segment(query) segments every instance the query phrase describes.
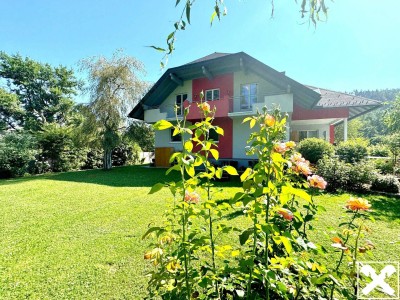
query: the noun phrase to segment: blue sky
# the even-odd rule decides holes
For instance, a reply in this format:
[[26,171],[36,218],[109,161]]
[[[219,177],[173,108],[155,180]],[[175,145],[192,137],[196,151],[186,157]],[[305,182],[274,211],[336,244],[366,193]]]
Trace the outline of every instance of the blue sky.
[[[176,50],[169,59],[168,68],[180,65],[214,52],[225,52],[232,53],[243,51],[279,71],[286,71],[286,75],[302,83],[340,91],[351,91],[355,89],[400,88],[400,19],[398,15],[400,8],[400,0],[367,1],[363,0],[343,0],[327,1],[329,9],[328,22],[319,23],[316,29],[300,18],[299,9],[294,0],[275,0],[275,17],[270,19],[271,6],[269,0],[226,0],[228,15],[211,27],[209,22],[214,1],[197,0],[192,10],[192,25],[177,35]],[[83,58],[100,55],[111,56],[114,51],[121,48],[128,54],[144,62],[147,70],[146,80],[155,82],[161,75],[159,64],[162,54],[145,46],[151,45],[164,46],[166,37],[171,31],[182,10],[181,6],[175,7],[175,0],[142,1],[130,0],[78,0],[22,0],[16,1],[0,0],[1,7],[0,28],[0,49],[10,54],[18,53],[36,60],[54,65],[62,64],[77,69],[77,62]]]

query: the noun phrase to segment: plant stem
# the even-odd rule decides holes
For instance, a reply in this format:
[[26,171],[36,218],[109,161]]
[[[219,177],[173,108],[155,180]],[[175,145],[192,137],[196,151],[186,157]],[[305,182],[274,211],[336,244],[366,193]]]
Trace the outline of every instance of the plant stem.
[[[344,257],[344,251],[343,249],[338,263],[336,267],[335,272],[337,272],[338,271]],[[357,216],[357,211],[356,211],[353,216],[349,224],[348,225],[348,229],[350,229],[353,224],[354,221]],[[330,297],[331,300],[333,299],[334,289],[335,291],[335,285],[336,285],[333,281],[332,285]],[[343,244],[346,245],[350,237],[350,235],[348,232],[345,240]]]
[[[251,285],[253,272],[254,266],[254,260],[256,252],[257,238],[257,226],[256,228],[257,222],[257,215],[254,211],[253,226],[253,245],[252,250],[253,266],[250,268],[249,277],[247,288],[247,299],[250,299],[251,291]],[[255,204],[256,206],[256,201]]]
[[184,207],[183,211],[182,230],[182,242],[184,254],[185,275],[185,280],[187,295],[187,299],[191,300],[190,299],[190,297],[191,291],[189,282],[188,267],[189,267],[188,264],[187,252],[186,243],[186,210]]
[[[265,234],[265,261],[267,273],[268,275],[269,263],[268,257],[269,253],[269,242],[268,225]],[[267,200],[266,215],[265,220],[267,226],[269,222],[269,216],[270,200],[270,196],[271,195],[267,194]],[[266,299],[269,300],[269,280],[268,278],[264,279],[267,281],[265,283],[266,287]]]

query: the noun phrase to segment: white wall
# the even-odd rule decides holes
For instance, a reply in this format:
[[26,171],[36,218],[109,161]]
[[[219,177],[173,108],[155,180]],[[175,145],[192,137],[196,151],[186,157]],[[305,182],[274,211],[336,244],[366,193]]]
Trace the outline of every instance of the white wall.
[[234,118],[233,121],[233,154],[232,152],[233,158],[253,159],[257,157],[255,156],[247,156],[246,153],[245,148],[248,144],[247,143],[248,137],[249,139],[250,133],[254,130],[249,128],[249,123],[242,124],[243,118]]
[[[172,147],[177,151],[182,151],[182,143],[180,142],[171,142],[171,138],[170,129],[166,129],[168,130],[161,130],[163,131],[156,130],[155,133],[155,147]],[[190,138],[190,134],[185,134],[184,138],[186,140]],[[189,122],[187,122],[187,125],[189,126],[192,124]]]
[[176,95],[181,94],[187,94],[188,96],[188,100],[192,101],[192,80],[187,80],[189,81],[184,81],[184,85],[182,86],[178,86],[165,100],[160,106],[160,112],[166,112],[169,118],[175,117],[175,113],[174,108],[175,107]]
[[234,111],[240,111],[240,97],[241,93],[240,86],[243,84],[257,83],[258,102],[264,102],[264,96],[283,92],[275,86],[270,83],[259,76],[252,73],[246,73],[241,71],[239,72],[234,72]]
[[308,125],[295,125],[292,123],[291,127],[291,131],[313,131],[318,130],[318,137],[322,139],[324,139],[323,133],[326,131],[326,140],[329,141],[330,139],[330,128],[329,124],[311,124],[312,120],[310,120],[310,124]]

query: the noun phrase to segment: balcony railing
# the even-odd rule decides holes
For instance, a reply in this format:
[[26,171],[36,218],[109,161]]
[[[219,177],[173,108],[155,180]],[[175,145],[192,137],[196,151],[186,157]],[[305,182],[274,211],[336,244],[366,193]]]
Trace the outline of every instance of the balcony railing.
[[235,96],[229,99],[230,103],[229,107],[230,107],[229,113],[232,115],[237,114],[243,115],[244,114],[254,114],[257,110],[261,110],[265,106],[272,108],[278,106],[280,107],[281,111],[288,112],[293,112],[293,95],[283,92],[279,93],[251,96],[253,97]]

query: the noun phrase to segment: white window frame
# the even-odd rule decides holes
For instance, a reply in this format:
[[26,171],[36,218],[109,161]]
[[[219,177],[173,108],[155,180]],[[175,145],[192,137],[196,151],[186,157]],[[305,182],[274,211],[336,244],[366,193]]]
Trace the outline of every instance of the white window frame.
[[[220,100],[220,89],[218,88],[216,89],[212,89],[206,90],[204,96],[205,94],[205,101],[213,101]],[[208,92],[212,92],[211,93],[212,98],[211,99],[207,99],[207,94]],[[215,97],[215,92],[218,91],[218,98]]]
[[[183,116],[184,107],[183,102],[187,100],[188,98],[188,94],[186,93],[180,93],[182,94],[177,94],[175,97],[175,105],[179,107],[180,107],[180,111],[178,108],[177,112],[177,116]],[[181,101],[180,105],[178,105],[178,97],[180,97],[180,101]]]
[[313,137],[315,136],[310,136],[311,131],[312,132],[315,133],[316,131],[316,136],[314,137],[319,138],[319,130],[300,130],[298,131],[299,133],[299,141],[301,141],[302,140],[300,134],[301,136],[301,132],[306,132],[306,137],[302,139]]
[[[258,83],[253,82],[251,83],[245,83],[240,85],[240,107],[242,110],[242,97],[244,97],[244,95],[242,95],[242,90],[244,86],[248,86],[249,88],[249,93],[248,98],[249,96],[248,102],[250,103],[247,103],[247,108],[243,107],[243,109],[252,109],[253,104],[256,103],[258,103]],[[251,94],[251,86],[254,85],[256,86],[256,94],[254,95]],[[254,103],[251,100],[252,100],[252,96],[255,96],[256,100]]]

